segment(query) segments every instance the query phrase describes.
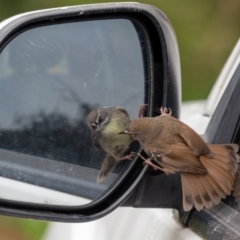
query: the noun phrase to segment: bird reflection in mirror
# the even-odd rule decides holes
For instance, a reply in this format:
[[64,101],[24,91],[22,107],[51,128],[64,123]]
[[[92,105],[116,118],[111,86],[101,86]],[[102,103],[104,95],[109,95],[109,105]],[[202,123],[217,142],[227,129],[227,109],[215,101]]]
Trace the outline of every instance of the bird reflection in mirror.
[[[160,108],[161,115],[156,117],[144,117],[131,121],[127,127],[118,134],[126,134],[131,136],[139,142],[144,151],[148,154],[149,158],[145,159],[139,154],[144,161],[156,170],[160,170],[168,174],[180,172],[182,185],[183,207],[184,211],[190,211],[193,206],[199,211],[205,208],[209,209],[213,204],[217,204],[228,195],[230,195],[233,188],[239,161],[239,155],[236,153],[240,147],[236,144],[206,144],[202,138],[195,131],[185,124],[177,119],[171,116],[171,111],[166,108]],[[141,106],[139,116],[144,109],[144,106]]]
[[125,108],[119,107],[112,107],[110,108],[102,108],[94,109],[88,114],[87,119],[87,123],[91,131],[92,139],[93,144],[95,148],[99,150],[103,150],[106,154],[101,167],[99,174],[97,178],[97,183],[102,182],[107,176],[111,170],[115,167],[118,162],[122,160],[127,159],[131,160],[132,154],[124,156],[130,145],[132,141],[132,136],[128,135],[118,135],[117,133],[126,127],[130,122],[128,113]]

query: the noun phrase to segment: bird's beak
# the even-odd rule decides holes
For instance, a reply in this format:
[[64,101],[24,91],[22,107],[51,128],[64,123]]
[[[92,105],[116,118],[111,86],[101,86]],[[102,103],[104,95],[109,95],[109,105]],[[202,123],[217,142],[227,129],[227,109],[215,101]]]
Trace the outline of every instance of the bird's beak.
[[130,134],[130,132],[126,130],[125,130],[123,131],[122,131],[116,134]]

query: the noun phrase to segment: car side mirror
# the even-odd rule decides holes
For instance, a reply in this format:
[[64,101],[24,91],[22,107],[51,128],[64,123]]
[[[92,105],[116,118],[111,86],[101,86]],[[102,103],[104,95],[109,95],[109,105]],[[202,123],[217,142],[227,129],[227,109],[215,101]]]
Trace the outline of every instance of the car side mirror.
[[[89,120],[89,114],[95,110],[93,117],[101,127],[115,111],[132,119],[137,118],[139,105],[148,104],[146,116],[155,116],[159,114],[156,110],[162,105],[171,108],[174,116],[178,118],[181,95],[181,84],[179,54],[174,32],[166,16],[159,10],[149,5],[134,3],[113,3],[78,6],[38,11],[19,15],[4,21],[0,25],[0,180],[1,191],[0,202],[0,213],[39,219],[78,222],[89,221],[106,215],[129,198],[125,205],[135,205],[130,196],[149,168],[136,156],[131,160],[121,161],[110,166],[101,181],[97,181],[102,170],[104,161],[107,166],[113,157],[106,150],[91,129],[99,127]],[[130,140],[123,152],[141,152],[140,146]],[[166,206],[178,207],[173,203],[167,204],[168,200],[165,196]],[[178,178],[174,176],[171,184],[175,185]],[[177,189],[178,196],[181,191]]]

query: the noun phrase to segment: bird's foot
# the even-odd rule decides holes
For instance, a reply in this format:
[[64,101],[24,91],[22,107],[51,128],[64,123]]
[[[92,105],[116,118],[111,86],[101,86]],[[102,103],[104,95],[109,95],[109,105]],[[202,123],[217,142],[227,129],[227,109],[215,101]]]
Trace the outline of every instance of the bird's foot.
[[118,160],[118,161],[125,160],[132,160],[133,158],[134,156],[135,158],[136,153],[135,152],[131,152],[130,154],[123,157],[119,159]]
[[171,108],[161,107],[160,110],[161,115],[172,115],[172,111]]
[[164,172],[164,169],[157,165],[152,163],[151,160],[151,158],[147,158],[147,159],[142,156],[142,155],[138,153],[138,156],[144,160],[144,164],[146,164],[150,166],[155,170],[159,170]]
[[146,106],[147,108],[148,104],[143,104],[141,105],[140,105],[138,114],[138,118],[144,117],[143,116],[144,112],[146,111]]

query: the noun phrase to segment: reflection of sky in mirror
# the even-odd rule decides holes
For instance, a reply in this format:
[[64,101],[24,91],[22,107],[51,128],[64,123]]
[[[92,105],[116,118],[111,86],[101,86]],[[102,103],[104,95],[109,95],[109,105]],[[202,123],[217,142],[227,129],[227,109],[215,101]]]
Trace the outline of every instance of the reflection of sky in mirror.
[[43,111],[47,113],[55,112],[65,114],[73,121],[81,116],[80,105],[86,103],[91,107],[118,106],[122,106],[126,108],[132,118],[136,118],[139,105],[143,103],[144,89],[144,72],[143,67],[142,52],[137,32],[131,21],[122,19],[113,19],[109,20],[101,20],[71,23],[41,27],[29,30],[18,36],[10,42],[0,55],[0,128],[14,128],[14,121],[17,116],[26,116]]

